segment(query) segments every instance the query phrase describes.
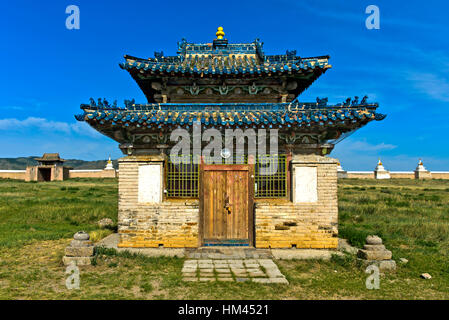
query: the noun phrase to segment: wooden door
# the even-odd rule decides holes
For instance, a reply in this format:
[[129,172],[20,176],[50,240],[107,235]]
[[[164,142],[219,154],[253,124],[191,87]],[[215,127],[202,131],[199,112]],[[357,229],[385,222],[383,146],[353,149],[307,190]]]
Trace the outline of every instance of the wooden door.
[[201,193],[202,239],[202,245],[210,246],[217,245],[226,245],[247,246],[252,244],[253,234],[253,210],[252,206],[253,188],[254,184],[252,181],[250,165],[202,165]]

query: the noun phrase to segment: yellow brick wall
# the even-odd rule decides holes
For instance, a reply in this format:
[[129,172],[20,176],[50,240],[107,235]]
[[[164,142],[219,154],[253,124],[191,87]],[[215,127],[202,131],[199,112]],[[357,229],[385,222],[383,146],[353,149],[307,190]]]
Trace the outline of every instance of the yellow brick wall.
[[328,157],[310,156],[294,156],[293,162],[303,165],[311,165],[317,167],[317,177],[318,201],[314,203],[295,203],[288,201],[282,203],[266,201],[256,201],[255,218],[256,248],[263,248],[302,248],[337,248],[338,244],[338,210],[337,187],[337,160]]
[[199,201],[184,201],[180,200],[168,201],[157,204],[152,204],[138,203],[138,169],[140,165],[148,164],[152,162],[159,162],[163,160],[158,156],[144,156],[140,157],[127,157],[119,160],[119,204],[118,229],[120,236],[120,240],[119,247],[132,247],[136,248],[153,247],[157,247],[161,246],[171,248],[198,247],[199,241],[198,227],[199,217]]

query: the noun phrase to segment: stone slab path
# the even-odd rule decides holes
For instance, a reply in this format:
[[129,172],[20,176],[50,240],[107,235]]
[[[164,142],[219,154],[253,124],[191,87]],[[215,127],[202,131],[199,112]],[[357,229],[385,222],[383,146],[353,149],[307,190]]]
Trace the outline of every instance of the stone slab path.
[[231,282],[245,282],[249,281],[268,284],[274,283],[279,284],[287,284],[289,283],[285,277],[280,271],[276,264],[270,259],[233,259],[227,260],[221,259],[217,260],[209,259],[190,259],[185,261],[182,271],[184,281],[195,282],[212,282],[216,281]]

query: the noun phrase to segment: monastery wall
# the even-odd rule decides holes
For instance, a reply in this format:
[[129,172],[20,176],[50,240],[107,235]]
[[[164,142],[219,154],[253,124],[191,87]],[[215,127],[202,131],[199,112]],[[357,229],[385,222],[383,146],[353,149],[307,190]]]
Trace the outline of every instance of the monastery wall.
[[70,178],[116,178],[117,174],[116,170],[70,170],[69,177]]
[[390,175],[393,180],[394,178],[401,179],[415,179],[415,175],[414,171],[404,172],[402,172],[390,171]]
[[365,179],[373,179],[375,178],[374,171],[360,171],[354,172],[348,171],[347,174],[346,178]]
[[[348,171],[343,175],[339,176],[339,178],[367,179],[375,179],[374,171]],[[414,171],[390,171],[389,173],[392,179],[418,179]],[[430,171],[430,179],[440,179],[449,180],[449,171]]]
[[431,172],[432,179],[449,179],[449,172],[436,171],[432,171],[434,172]]
[[26,172],[26,170],[0,170],[0,178],[3,179],[10,179],[21,180],[25,180]]
[[[117,178],[117,170],[69,170],[68,174],[68,178]],[[0,179],[8,179],[21,180],[25,180],[26,176],[26,170],[0,170]],[[63,175],[67,175],[65,171]],[[63,178],[67,180],[67,177]]]

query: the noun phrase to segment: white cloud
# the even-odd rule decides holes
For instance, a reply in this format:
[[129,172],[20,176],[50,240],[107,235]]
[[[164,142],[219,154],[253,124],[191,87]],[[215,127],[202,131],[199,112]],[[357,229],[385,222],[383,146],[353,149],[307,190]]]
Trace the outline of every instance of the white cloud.
[[[396,149],[396,145],[385,143],[384,142],[375,144],[367,142],[366,140],[360,140],[348,138],[335,146],[335,148],[330,157],[335,157],[339,159],[343,167],[347,170],[372,170],[375,166],[379,158],[383,160],[390,151]],[[406,170],[406,166],[404,166],[402,170]]]
[[0,106],[0,109],[7,110],[24,110],[25,108],[21,106],[15,105],[3,105],[5,106]]
[[337,145],[343,148],[344,150],[354,152],[354,151],[359,152],[376,152],[396,149],[397,147],[396,145],[383,143],[384,142],[377,144],[371,144],[365,141],[349,140],[348,140]]
[[29,117],[23,120],[19,120],[15,118],[4,119],[0,119],[0,130],[6,130],[12,132],[17,131],[21,131],[25,129],[30,129],[44,131],[57,132],[67,134],[72,134],[88,136],[94,138],[98,138],[102,136],[101,134],[96,131],[87,124],[83,122],[70,123],[54,121],[48,120],[44,118]]
[[420,92],[427,95],[432,98],[438,100],[445,102],[449,102],[449,81],[447,78],[431,73],[424,73],[416,72],[414,73],[409,73],[407,79],[412,82],[415,88]]
[[[348,2],[335,2],[333,7],[328,4],[324,6],[321,2],[315,1],[310,1],[302,0],[300,1],[283,1],[289,6],[296,6],[298,9],[305,10],[310,14],[327,19],[331,19],[346,22],[356,22],[364,25],[365,19],[370,15],[365,12],[365,10],[368,4],[364,5],[357,4],[353,5]],[[437,28],[433,25],[429,23],[424,23],[412,19],[404,18],[400,15],[393,17],[389,11],[388,14],[383,14],[383,7],[380,5],[381,25],[381,29],[383,25],[402,28],[413,28],[423,30],[436,30]]]
[[118,146],[118,143],[106,137],[95,139],[84,136],[76,136],[59,133],[59,135],[36,135],[23,138],[21,136],[15,135],[2,140],[2,148],[0,152],[0,158],[7,158],[24,157],[40,155],[47,153],[59,153],[63,159],[102,160],[107,159],[109,155],[115,159],[123,156]]
[[85,122],[77,122],[69,125],[72,131],[80,135],[83,135],[95,138],[98,138],[104,136],[90,126]]

